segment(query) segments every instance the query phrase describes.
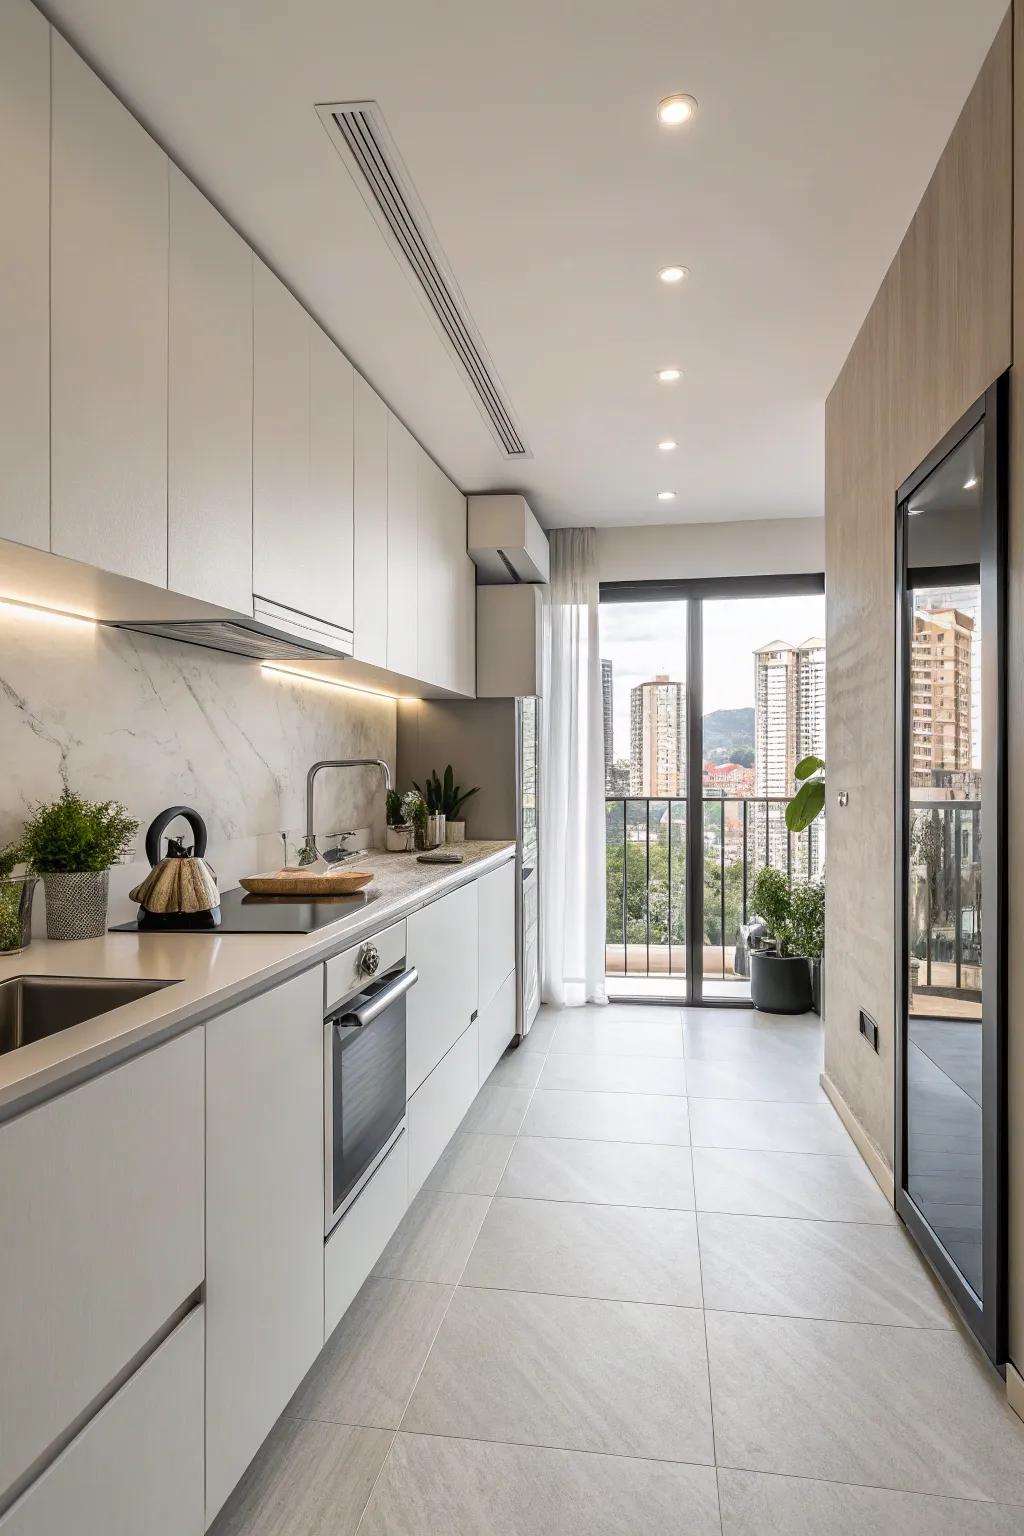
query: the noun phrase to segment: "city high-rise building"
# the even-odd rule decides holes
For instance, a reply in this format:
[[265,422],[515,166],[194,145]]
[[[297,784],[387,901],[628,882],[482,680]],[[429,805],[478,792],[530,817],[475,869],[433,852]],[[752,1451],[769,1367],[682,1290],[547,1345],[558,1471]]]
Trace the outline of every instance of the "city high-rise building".
[[659,675],[654,679],[631,689],[631,727],[630,794],[658,797],[682,796],[686,795],[686,708],[684,684],[672,681],[665,675]]
[[974,623],[971,617],[956,607],[928,608],[916,610],[913,617],[911,668],[911,786],[930,788],[942,782],[946,774],[967,771],[972,767],[972,647]]
[[794,773],[797,763],[810,754],[824,756],[825,712],[825,641],[813,636],[796,646],[778,639],[755,650],[755,793],[759,796],[790,796],[795,788]]
[[610,770],[613,758],[613,665],[610,660],[602,659],[601,664],[603,708],[603,736],[605,783],[607,788],[609,784]]
[[935,611],[956,609],[972,621],[971,642],[971,769],[980,769],[981,755],[981,667],[982,651],[981,628],[981,594],[979,585],[960,586],[932,589],[918,595],[916,599],[922,607]]

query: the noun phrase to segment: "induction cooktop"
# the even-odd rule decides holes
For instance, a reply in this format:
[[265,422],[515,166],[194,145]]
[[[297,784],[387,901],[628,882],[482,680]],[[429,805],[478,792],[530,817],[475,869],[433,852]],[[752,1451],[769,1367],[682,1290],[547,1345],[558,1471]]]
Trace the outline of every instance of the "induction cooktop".
[[141,927],[137,918],[110,928],[112,932],[151,932],[165,934],[171,932],[205,933],[210,935],[242,933],[310,933],[336,922],[355,916],[379,897],[379,891],[365,890],[350,894],[311,899],[304,896],[254,897],[239,887],[221,893],[221,920],[218,926],[209,926],[207,914],[199,914],[194,919],[183,914],[175,926]]

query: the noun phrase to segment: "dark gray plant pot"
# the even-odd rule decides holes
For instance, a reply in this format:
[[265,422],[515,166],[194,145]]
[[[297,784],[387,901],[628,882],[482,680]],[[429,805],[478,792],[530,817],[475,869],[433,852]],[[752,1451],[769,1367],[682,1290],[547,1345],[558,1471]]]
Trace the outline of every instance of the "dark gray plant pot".
[[43,875],[46,906],[47,938],[59,940],[77,940],[102,937],[106,928],[109,870],[98,872],[54,872]]
[[812,1006],[811,977],[807,959],[803,957],[782,957],[751,950],[750,959],[751,1000],[758,1010],[771,1013],[797,1014],[809,1011]]

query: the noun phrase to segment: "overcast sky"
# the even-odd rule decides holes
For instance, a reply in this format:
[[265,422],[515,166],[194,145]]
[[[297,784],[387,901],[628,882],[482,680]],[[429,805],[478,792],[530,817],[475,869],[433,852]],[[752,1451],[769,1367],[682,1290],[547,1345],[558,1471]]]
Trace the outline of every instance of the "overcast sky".
[[[721,708],[753,707],[754,649],[778,638],[796,645],[812,636],[823,636],[825,619],[824,594],[805,596],[730,599],[704,602],[704,713]],[[665,672],[674,681],[685,682],[686,602],[601,604],[601,656],[613,662],[614,694],[613,756],[617,759],[630,757],[630,689]]]

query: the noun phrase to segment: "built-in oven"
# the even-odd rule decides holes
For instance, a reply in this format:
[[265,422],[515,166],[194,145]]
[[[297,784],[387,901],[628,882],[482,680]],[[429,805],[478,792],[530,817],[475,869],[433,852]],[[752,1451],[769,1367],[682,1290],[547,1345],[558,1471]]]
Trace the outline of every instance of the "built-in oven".
[[[405,1129],[406,1095],[406,997],[417,980],[416,968],[406,966],[404,957],[381,974],[362,979],[354,989],[327,1010],[325,1017],[325,1234],[333,1229]],[[377,956],[373,946],[364,946],[364,953]]]

